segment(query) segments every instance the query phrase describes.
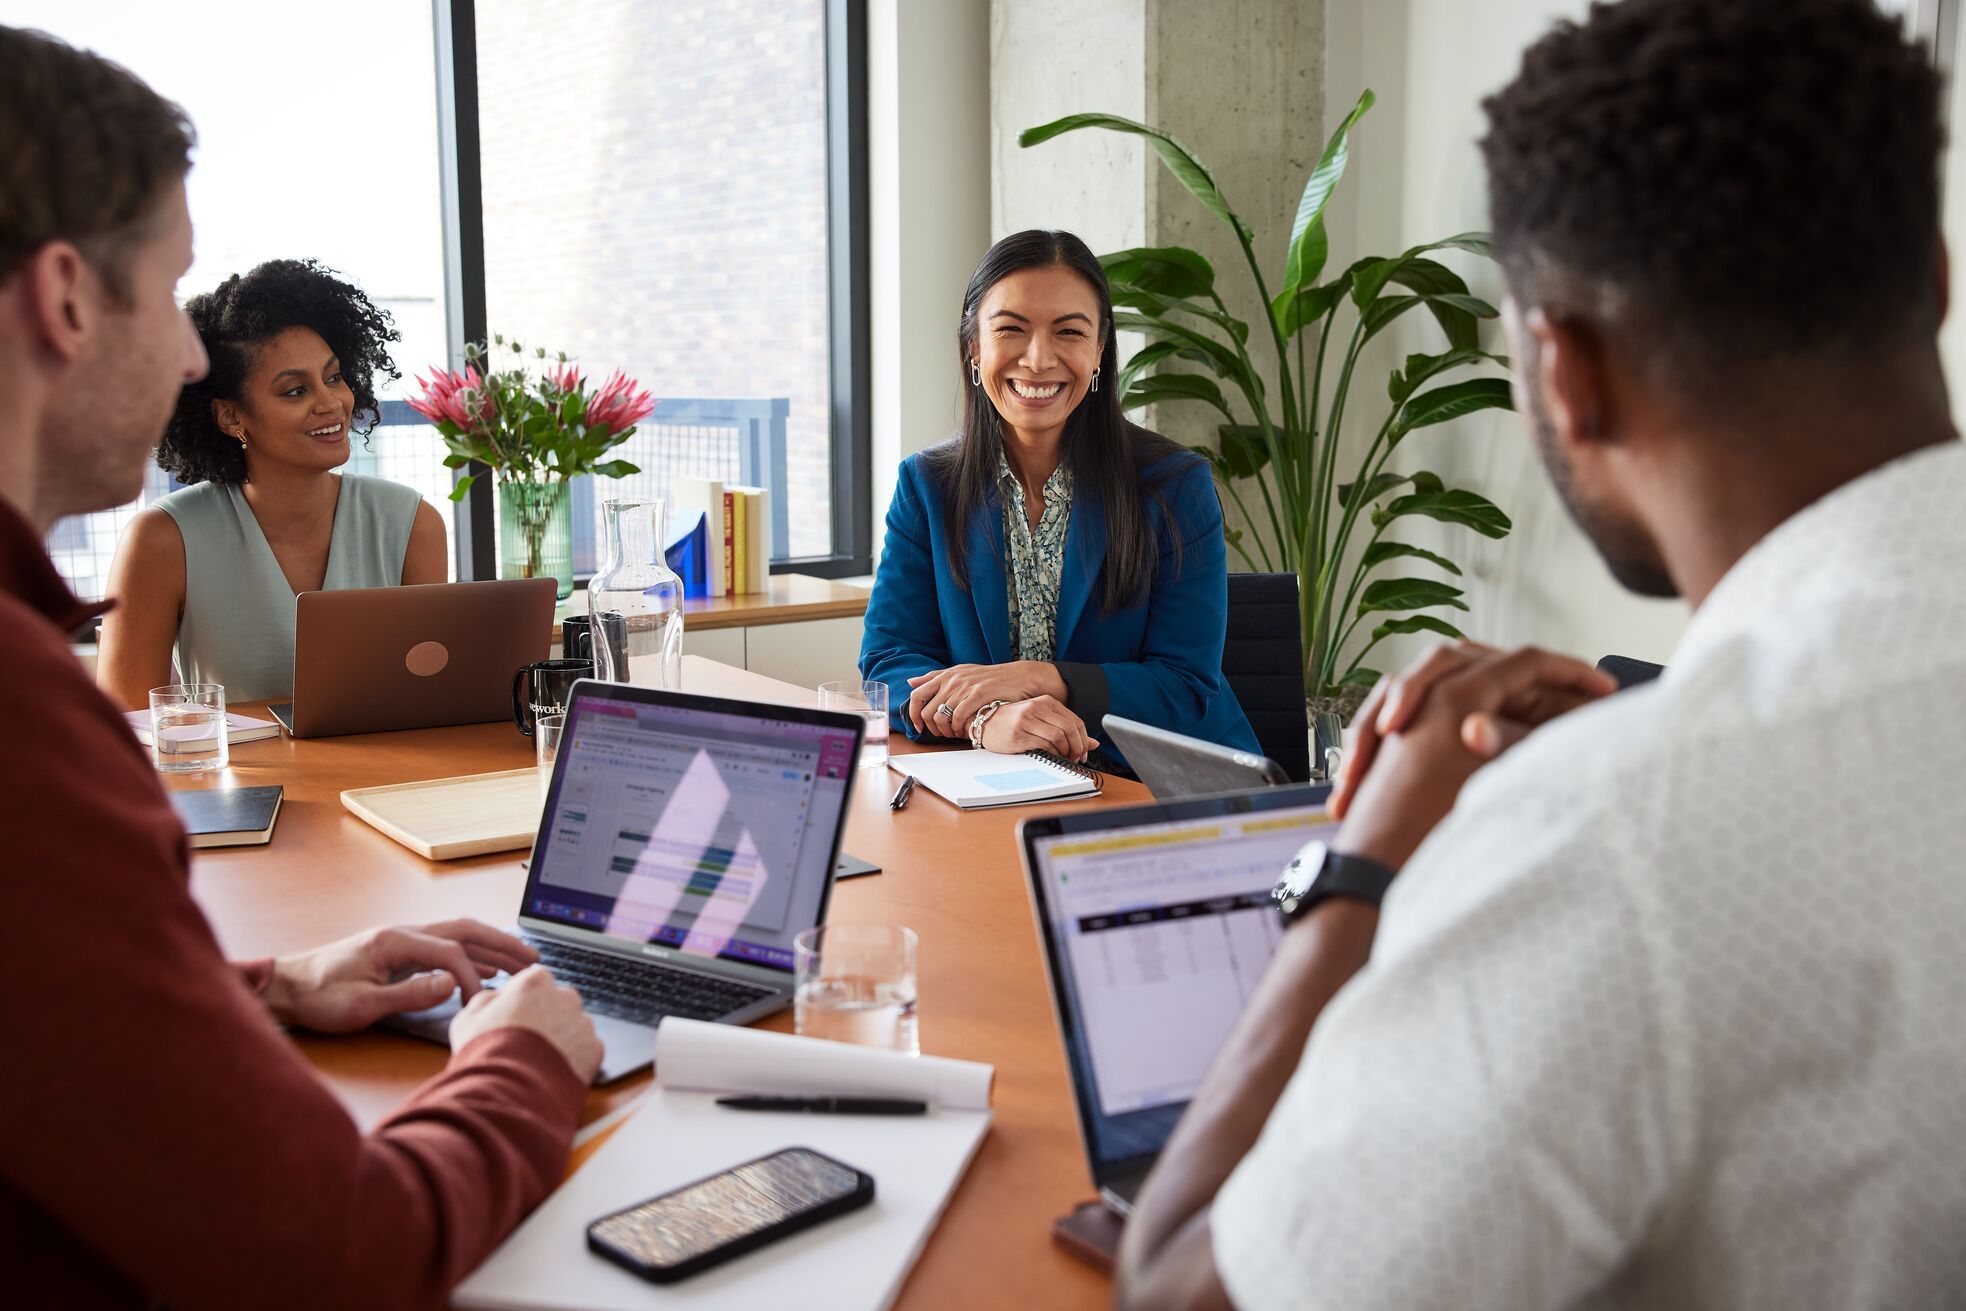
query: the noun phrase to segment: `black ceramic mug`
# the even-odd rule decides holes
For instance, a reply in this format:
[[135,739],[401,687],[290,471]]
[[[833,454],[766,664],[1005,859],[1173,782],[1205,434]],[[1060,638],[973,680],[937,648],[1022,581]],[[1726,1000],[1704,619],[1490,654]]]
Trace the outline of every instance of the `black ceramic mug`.
[[528,737],[532,736],[536,716],[566,712],[571,689],[576,680],[594,677],[594,663],[588,659],[551,659],[521,668],[515,674],[512,689],[513,717],[518,729]]
[[562,656],[568,659],[592,659],[590,621],[587,615],[575,615],[564,618],[561,623],[562,633]]

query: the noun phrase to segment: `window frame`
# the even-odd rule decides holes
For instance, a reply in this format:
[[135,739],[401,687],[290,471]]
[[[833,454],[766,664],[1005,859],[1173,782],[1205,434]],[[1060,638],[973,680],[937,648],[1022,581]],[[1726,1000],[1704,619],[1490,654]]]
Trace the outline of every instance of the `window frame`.
[[[871,345],[869,302],[866,0],[825,0],[825,47],[830,358],[829,468],[833,553],[774,561],[770,571],[838,578],[866,575],[872,568]],[[464,344],[488,336],[475,0],[432,0],[438,85],[448,343],[454,366],[462,366]],[[497,577],[496,514],[493,479],[479,477],[456,506],[456,575],[461,581]],[[454,472],[454,479],[487,471],[477,464]]]

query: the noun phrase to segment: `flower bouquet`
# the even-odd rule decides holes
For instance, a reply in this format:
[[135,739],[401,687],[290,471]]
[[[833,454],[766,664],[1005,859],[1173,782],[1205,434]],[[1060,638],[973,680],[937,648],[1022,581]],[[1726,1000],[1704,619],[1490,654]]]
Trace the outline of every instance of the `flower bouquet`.
[[[543,347],[533,351],[539,373],[528,372],[525,347],[496,334],[490,344],[468,344],[464,370],[435,369],[417,380],[422,392],[408,403],[433,423],[447,446],[446,467],[456,469],[475,463],[488,467],[497,480],[500,501],[502,576],[558,576],[560,597],[570,594],[572,578],[568,480],[583,475],[617,478],[641,472],[637,464],[605,457],[635,432],[637,424],[652,412],[658,402],[618,369],[596,389],[563,351],[550,360]],[[493,368],[492,348],[505,348],[518,357],[508,369]],[[467,473],[456,482],[450,499],[461,500],[477,477]]]

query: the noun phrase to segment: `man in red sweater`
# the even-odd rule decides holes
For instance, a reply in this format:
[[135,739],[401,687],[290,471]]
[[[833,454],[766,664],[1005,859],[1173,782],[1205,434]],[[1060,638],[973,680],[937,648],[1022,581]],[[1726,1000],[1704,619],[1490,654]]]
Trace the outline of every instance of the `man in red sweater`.
[[[204,374],[205,353],[173,294],[193,249],[184,188],[192,131],[180,112],[123,69],[45,37],[0,26],[0,686],[7,688],[6,747],[0,754],[0,917],[9,937],[0,955],[0,1298],[22,1307],[433,1307],[557,1182],[601,1047],[572,990],[555,983],[521,942],[469,921],[372,932],[309,954],[231,966],[188,892],[188,855],[181,828],[141,748],[68,650],[69,633],[100,611],[71,596],[41,546],[57,518],[129,503],[181,384]],[[451,1064],[365,1137],[280,1032],[281,1023],[337,1032],[438,1001],[456,986],[471,998],[452,1030]],[[500,968],[516,977],[495,993],[478,982]]]

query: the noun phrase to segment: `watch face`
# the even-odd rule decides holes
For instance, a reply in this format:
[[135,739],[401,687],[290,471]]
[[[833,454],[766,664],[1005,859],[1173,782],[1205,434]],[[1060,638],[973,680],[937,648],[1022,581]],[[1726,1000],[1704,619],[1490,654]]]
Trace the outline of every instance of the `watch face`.
[[1286,866],[1271,893],[1274,903],[1289,912],[1310,890],[1326,860],[1326,843],[1315,839],[1304,845]]

